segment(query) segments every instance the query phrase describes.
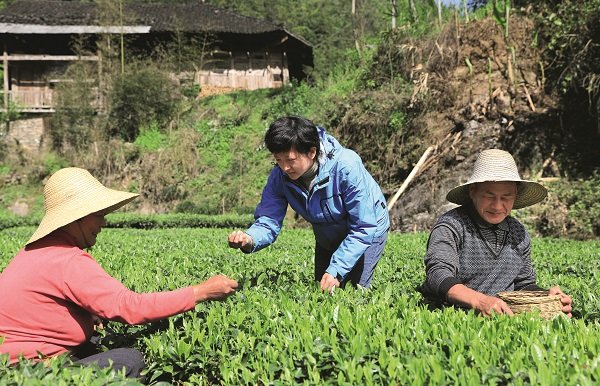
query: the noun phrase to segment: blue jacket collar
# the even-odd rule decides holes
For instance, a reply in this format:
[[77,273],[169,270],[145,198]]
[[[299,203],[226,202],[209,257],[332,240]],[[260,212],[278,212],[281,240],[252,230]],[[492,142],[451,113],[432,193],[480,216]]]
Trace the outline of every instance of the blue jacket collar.
[[335,164],[336,158],[341,154],[342,146],[335,138],[327,134],[324,128],[317,126],[317,128],[321,143],[321,153],[318,160],[319,164],[319,169],[316,182],[316,189],[327,184],[331,169]]

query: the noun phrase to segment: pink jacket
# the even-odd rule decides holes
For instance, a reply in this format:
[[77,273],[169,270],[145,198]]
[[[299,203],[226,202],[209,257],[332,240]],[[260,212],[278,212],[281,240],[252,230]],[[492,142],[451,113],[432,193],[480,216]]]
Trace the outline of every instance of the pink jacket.
[[38,358],[38,351],[47,357],[64,353],[87,341],[92,335],[94,326],[92,315],[129,324],[141,324],[161,319],[193,309],[195,304],[192,286],[172,291],[140,294],[129,290],[121,283],[103,270],[93,257],[76,246],[70,235],[59,231],[27,246],[18,253],[0,275],[0,340],[5,337],[0,347],[0,354],[8,353],[12,364],[18,360],[19,355],[32,359]]

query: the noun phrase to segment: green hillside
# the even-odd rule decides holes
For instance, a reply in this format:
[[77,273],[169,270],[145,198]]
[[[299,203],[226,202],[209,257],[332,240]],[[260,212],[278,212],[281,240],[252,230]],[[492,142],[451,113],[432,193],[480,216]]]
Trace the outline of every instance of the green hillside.
[[[99,116],[85,108],[85,94],[75,86],[61,90],[65,108],[58,107],[47,142],[52,146],[37,158],[26,155],[16,144],[3,142],[0,148],[0,212],[9,217],[21,212],[39,217],[41,210],[41,184],[50,173],[66,165],[84,166],[109,185],[141,193],[141,199],[128,207],[142,214],[181,212],[205,214],[252,213],[271,165],[270,154],[261,146],[264,129],[277,117],[292,114],[306,116],[332,133],[345,145],[357,151],[388,197],[392,197],[429,145],[436,150],[391,212],[394,231],[427,230],[446,207],[444,193],[467,175],[475,154],[488,147],[501,147],[513,153],[525,178],[540,179],[551,191],[546,203],[518,214],[536,234],[585,238],[600,236],[599,158],[596,151],[600,138],[598,118],[600,0],[572,2],[543,1],[535,3],[494,1],[465,15],[464,8],[443,8],[439,19],[435,2],[399,3],[396,29],[392,29],[388,1],[360,2],[353,17],[349,5],[335,0],[321,10],[313,1],[302,2],[289,12],[287,2],[236,2],[212,1],[217,5],[234,8],[238,12],[284,22],[291,31],[307,38],[315,47],[315,67],[306,83],[293,83],[279,89],[237,92],[198,98],[197,89],[187,83],[174,90],[165,69],[142,58],[128,61],[125,74],[112,77],[112,112]],[[71,75],[76,81],[90,69],[73,67]]]

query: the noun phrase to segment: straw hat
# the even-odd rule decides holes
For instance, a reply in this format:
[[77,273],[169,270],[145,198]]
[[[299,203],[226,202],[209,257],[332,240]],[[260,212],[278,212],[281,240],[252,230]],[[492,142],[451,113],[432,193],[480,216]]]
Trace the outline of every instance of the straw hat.
[[115,190],[106,187],[90,174],[87,170],[73,167],[61,169],[53,174],[48,180],[44,188],[44,200],[45,214],[39,226],[26,244],[29,244],[44,237],[59,228],[73,222],[90,214],[102,211],[106,213],[112,212],[136,198],[138,194]]
[[522,180],[519,174],[514,158],[506,151],[495,149],[489,149],[481,152],[475,162],[472,174],[466,183],[456,187],[447,193],[446,199],[451,202],[460,205],[464,205],[470,203],[469,186],[476,183],[485,182],[506,182],[513,181],[518,183],[518,189],[513,208],[517,209],[529,206],[537,203],[543,200],[547,195],[547,190],[540,184],[532,181]]

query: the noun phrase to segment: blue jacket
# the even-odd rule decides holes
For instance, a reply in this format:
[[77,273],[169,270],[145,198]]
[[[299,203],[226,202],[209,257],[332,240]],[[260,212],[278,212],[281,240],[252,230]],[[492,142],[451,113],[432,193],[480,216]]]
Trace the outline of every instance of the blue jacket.
[[365,168],[360,157],[352,150],[342,147],[335,138],[325,133],[325,129],[318,127],[321,143],[321,155],[319,159],[319,169],[311,190],[307,191],[289,178],[278,166],[274,167],[263,190],[261,200],[255,211],[255,222],[246,232],[254,240],[253,253],[273,243],[279,234],[286,212],[288,204],[301,216],[311,224],[317,243],[334,252],[326,272],[339,279],[344,279],[376,237],[380,236],[387,232],[390,225],[386,202],[380,187]]

